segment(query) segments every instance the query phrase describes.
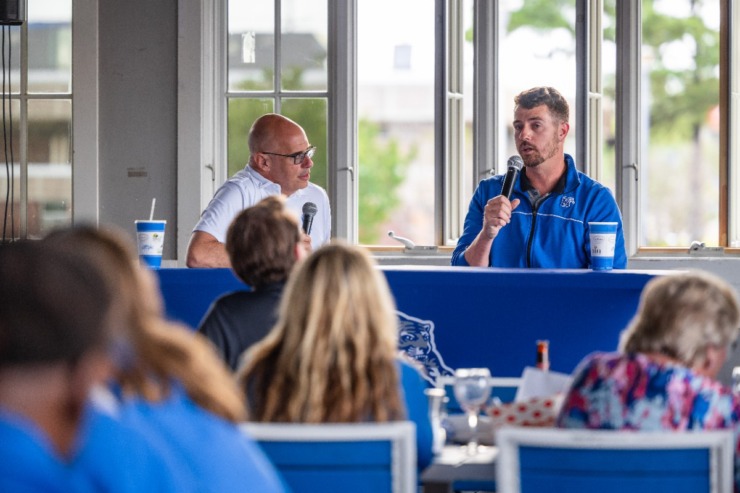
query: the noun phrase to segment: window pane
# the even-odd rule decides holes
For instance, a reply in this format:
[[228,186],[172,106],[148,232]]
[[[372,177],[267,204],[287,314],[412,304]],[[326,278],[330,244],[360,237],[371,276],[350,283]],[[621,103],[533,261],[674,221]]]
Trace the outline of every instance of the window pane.
[[499,156],[498,171],[503,172],[509,156],[516,154],[512,127],[514,108],[514,97],[523,90],[538,86],[552,86],[562,93],[571,106],[570,131],[565,143],[565,152],[575,157],[576,141],[575,114],[573,110],[576,80],[575,49],[575,0],[555,0],[547,2],[528,0],[500,0],[500,13],[502,37],[499,50],[500,60],[499,72],[503,75],[500,79],[500,127],[503,135],[499,136],[500,148],[503,154]]
[[643,133],[641,156],[641,189],[640,214],[642,219],[641,246],[689,246],[694,239],[716,247],[719,243],[719,129],[718,120],[719,88],[719,0],[642,0],[642,63],[643,119],[649,131]]
[[310,181],[326,189],[327,187],[327,149],[328,145],[327,134],[327,117],[328,113],[327,100],[323,98],[313,99],[286,99],[282,101],[282,114],[298,123],[305,131],[310,144],[318,147],[312,159],[314,163],[311,173]]
[[71,29],[72,5],[71,0],[33,0],[28,3],[28,87],[29,93],[69,93],[71,89],[72,43]]
[[327,23],[328,19],[327,0],[302,0],[298,2],[286,4],[282,10],[281,65],[282,75],[282,88],[288,90],[327,90]]
[[272,99],[231,99],[228,103],[228,140],[227,145],[228,177],[232,175],[246,166],[249,160],[248,133],[254,121],[260,116],[274,111],[274,104]]
[[56,227],[71,224],[72,193],[71,152],[71,100],[33,100],[28,102],[28,234],[30,238],[39,237]]
[[386,236],[389,229],[420,244],[434,244],[434,178],[434,7],[428,0],[358,0],[358,109],[359,127],[358,142],[359,164],[359,241],[365,244],[400,244]]
[[228,74],[230,91],[245,90],[273,90],[275,69],[274,60],[274,2],[269,0],[229,0],[228,9],[228,23],[229,27],[228,42]]

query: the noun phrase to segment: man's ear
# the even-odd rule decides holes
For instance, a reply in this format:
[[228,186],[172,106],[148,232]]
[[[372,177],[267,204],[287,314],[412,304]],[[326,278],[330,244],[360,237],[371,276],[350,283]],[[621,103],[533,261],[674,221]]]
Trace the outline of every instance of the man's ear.
[[562,121],[559,126],[559,136],[561,141],[563,141],[567,136],[568,135],[570,126],[568,122]]
[[256,153],[252,155],[252,160],[257,171],[263,173],[268,173],[270,169],[270,165],[269,161],[264,154],[260,153]]

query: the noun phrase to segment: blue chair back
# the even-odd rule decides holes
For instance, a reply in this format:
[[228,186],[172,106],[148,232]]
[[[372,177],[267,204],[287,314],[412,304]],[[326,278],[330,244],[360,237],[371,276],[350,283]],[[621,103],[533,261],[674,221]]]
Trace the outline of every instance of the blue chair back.
[[502,493],[523,493],[547,491],[577,493],[582,492],[619,493],[716,493],[733,491],[733,440],[731,431],[667,432],[620,432],[608,430],[575,430],[532,428],[501,428],[496,435],[496,442],[499,448],[497,463],[497,492]]
[[246,423],[241,425],[242,430],[260,443],[264,451],[282,475],[285,481],[294,493],[382,492],[393,493],[416,491],[416,459],[415,426],[411,421],[387,423],[335,424]]

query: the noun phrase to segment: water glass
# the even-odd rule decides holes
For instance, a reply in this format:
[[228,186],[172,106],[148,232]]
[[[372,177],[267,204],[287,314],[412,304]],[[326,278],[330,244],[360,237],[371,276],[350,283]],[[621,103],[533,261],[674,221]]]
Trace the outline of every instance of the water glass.
[[477,453],[478,446],[477,427],[479,414],[489,399],[491,393],[490,376],[490,371],[486,368],[464,368],[458,369],[455,373],[454,388],[454,395],[461,407],[467,414],[467,418],[471,433],[471,437],[467,446],[468,454],[473,455]]

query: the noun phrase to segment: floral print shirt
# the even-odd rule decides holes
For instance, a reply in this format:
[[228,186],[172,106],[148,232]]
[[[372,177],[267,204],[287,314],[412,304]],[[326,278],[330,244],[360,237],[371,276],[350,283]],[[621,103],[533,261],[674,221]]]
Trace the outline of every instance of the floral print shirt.
[[731,390],[714,380],[694,374],[689,368],[675,364],[661,365],[642,354],[594,353],[585,358],[576,369],[571,387],[565,398],[557,420],[557,426],[567,428],[609,429],[618,430],[664,430],[733,429],[736,437],[735,482],[735,491],[739,491],[740,479],[740,399],[732,395]]

